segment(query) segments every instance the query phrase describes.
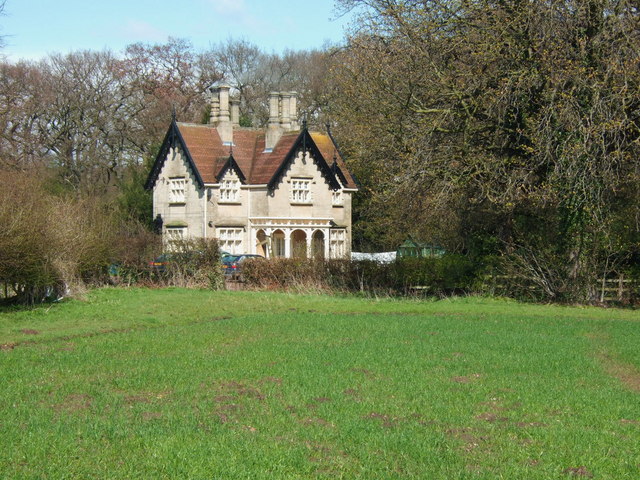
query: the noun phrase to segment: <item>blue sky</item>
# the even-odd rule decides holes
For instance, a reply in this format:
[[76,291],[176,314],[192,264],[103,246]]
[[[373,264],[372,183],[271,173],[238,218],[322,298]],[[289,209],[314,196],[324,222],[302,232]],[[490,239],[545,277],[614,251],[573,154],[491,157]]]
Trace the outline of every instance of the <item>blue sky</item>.
[[109,49],[119,53],[128,44],[136,42],[156,43],[165,41],[169,36],[188,39],[197,49],[205,49],[229,38],[249,40],[267,52],[281,52],[287,49],[297,50],[322,47],[326,42],[337,43],[342,40],[348,18],[336,18],[333,0],[171,0],[6,0],[4,16],[0,17],[0,34],[4,35],[6,45],[1,52],[13,60],[39,58],[49,53],[65,53],[76,50],[96,50]]

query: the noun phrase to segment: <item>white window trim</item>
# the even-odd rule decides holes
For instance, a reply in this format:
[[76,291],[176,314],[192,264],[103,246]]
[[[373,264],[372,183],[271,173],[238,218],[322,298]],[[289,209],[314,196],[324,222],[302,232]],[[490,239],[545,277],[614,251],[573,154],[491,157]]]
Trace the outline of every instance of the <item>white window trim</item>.
[[241,184],[240,180],[235,172],[229,171],[219,183],[218,199],[218,203],[223,204],[236,204],[241,202],[240,194]]
[[170,177],[169,180],[169,204],[181,204],[186,203],[186,177]]
[[343,190],[342,189],[338,190],[332,191],[332,206],[341,207],[339,206],[344,206],[344,199]]
[[174,248],[173,245],[177,242],[184,241],[187,237],[187,227],[180,226],[182,227],[166,227],[166,234],[165,241],[168,250],[172,250]]
[[244,228],[240,227],[218,227],[216,230],[216,236],[221,250],[234,254],[246,253],[244,250]]
[[292,204],[310,205],[313,201],[312,194],[312,190],[311,186],[313,182],[313,180],[309,178],[292,178],[290,182],[291,190],[291,195],[290,200]]
[[330,232],[330,254],[331,258],[344,258],[346,255],[346,229],[332,229]]

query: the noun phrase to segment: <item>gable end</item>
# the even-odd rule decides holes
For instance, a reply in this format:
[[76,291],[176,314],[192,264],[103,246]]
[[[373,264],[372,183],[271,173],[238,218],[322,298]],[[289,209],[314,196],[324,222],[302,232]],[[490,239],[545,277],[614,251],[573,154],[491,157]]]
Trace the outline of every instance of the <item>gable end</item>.
[[338,190],[341,188],[331,168],[324,158],[305,126],[291,148],[267,185],[269,190],[273,191],[279,183],[296,155],[298,151],[309,152],[314,159],[320,170],[321,174],[327,181],[332,190]]
[[236,161],[232,154],[230,154],[229,158],[220,171],[216,176],[216,179],[219,183],[225,175],[229,170],[234,170],[243,185],[246,184],[246,178]]
[[198,170],[188,149],[176,122],[174,118],[166,134],[159,152],[155,160],[145,184],[145,189],[149,190],[153,188],[171,148],[179,145],[184,153],[188,164],[193,172],[199,187],[204,188],[204,183]]

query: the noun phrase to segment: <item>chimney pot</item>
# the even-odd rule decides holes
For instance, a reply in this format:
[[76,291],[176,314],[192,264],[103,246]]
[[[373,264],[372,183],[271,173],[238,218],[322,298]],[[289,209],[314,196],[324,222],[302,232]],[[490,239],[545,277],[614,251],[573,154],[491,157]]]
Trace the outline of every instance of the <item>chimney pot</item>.
[[291,130],[298,130],[299,128],[297,113],[297,92],[293,91],[289,92],[290,98],[290,114]]
[[278,92],[269,92],[269,118],[265,141],[265,150],[269,151],[273,149],[282,135],[283,131],[280,120],[280,112],[281,108],[280,95]]
[[281,113],[280,122],[282,127],[284,131],[291,131],[290,108],[290,94],[287,92],[283,92],[280,94],[281,104]]
[[235,99],[231,101],[231,111],[230,109],[231,122],[233,126],[239,126],[240,116],[240,101]]
[[233,130],[230,118],[229,101],[229,95],[230,87],[226,85],[222,85],[217,88],[219,100],[219,113],[217,123],[217,130],[224,145],[232,145],[233,141]]

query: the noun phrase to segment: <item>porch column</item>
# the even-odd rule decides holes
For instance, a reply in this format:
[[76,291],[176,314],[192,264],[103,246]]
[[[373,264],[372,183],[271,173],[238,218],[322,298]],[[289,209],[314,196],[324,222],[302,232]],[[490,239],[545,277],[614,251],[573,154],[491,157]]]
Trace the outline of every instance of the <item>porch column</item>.
[[313,230],[309,229],[305,229],[306,239],[306,252],[307,250],[306,258],[311,260],[312,256],[312,240]]
[[326,259],[330,259],[330,254],[329,245],[330,241],[329,236],[329,229],[326,229],[322,231],[322,232],[324,236],[324,258]]
[[265,233],[266,239],[266,243],[264,247],[265,255],[266,258],[271,258],[272,254],[272,229],[268,228],[262,229]]
[[291,258],[291,229],[283,229],[285,238],[285,258]]

